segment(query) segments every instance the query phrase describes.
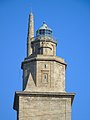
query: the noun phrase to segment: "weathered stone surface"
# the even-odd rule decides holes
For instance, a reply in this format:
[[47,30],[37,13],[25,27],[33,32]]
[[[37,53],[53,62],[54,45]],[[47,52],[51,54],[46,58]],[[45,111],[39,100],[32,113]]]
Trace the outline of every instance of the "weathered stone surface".
[[45,37],[40,37],[37,41],[37,39],[34,41],[32,41],[32,49],[33,53],[31,54],[40,54],[47,55],[51,55],[55,56],[56,54],[56,47],[57,43],[53,40],[50,40],[52,39],[47,37],[43,36]]
[[41,92],[43,93],[36,92],[38,93],[28,92],[17,92],[15,98],[16,96],[16,100],[17,100],[14,106],[17,111],[18,111],[16,107],[16,104],[20,103],[19,104],[19,115],[18,113],[19,120],[46,120],[44,119],[51,120],[71,120],[71,105],[74,97],[74,93],[53,93],[53,92],[51,93],[47,92],[49,93]]
[[31,41],[33,41],[33,39],[32,39],[34,36],[34,17],[31,11],[29,17],[28,30],[27,43],[27,57],[31,55],[32,54]]
[[[60,92],[65,92],[65,72],[66,64],[63,59],[58,59],[60,58],[53,56],[55,57],[47,56],[39,55],[34,58],[33,57],[30,59],[26,60],[23,64],[23,89],[26,91],[37,91],[42,92],[40,91],[50,92],[48,91],[57,92],[55,91]],[[33,58],[33,60],[31,59]]]

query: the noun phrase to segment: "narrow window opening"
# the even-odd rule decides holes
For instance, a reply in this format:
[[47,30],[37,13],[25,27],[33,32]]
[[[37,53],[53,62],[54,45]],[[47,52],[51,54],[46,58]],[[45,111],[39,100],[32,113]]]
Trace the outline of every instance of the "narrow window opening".
[[46,76],[45,74],[44,77],[45,81],[47,77]]
[[45,63],[45,67],[46,69],[46,65]]

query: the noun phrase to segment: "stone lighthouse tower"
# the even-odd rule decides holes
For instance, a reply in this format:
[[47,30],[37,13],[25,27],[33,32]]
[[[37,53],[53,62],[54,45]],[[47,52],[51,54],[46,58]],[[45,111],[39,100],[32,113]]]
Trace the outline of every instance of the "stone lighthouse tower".
[[67,93],[65,90],[65,74],[66,66],[67,66],[64,60],[64,59],[61,58],[56,56],[56,52],[57,40],[56,42],[52,35],[52,29],[48,27],[46,23],[44,22],[40,28],[36,31],[36,37],[34,37],[34,18],[32,12],[31,12],[29,16],[28,32],[27,43],[27,56],[22,63],[21,67],[23,71],[23,90],[15,93],[14,106],[14,108],[17,112],[17,120],[71,120],[71,108],[75,93]]

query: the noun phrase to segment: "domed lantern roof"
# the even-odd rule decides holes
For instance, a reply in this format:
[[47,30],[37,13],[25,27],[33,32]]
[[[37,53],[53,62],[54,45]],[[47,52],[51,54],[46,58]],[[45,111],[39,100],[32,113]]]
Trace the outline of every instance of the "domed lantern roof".
[[46,23],[44,21],[42,25],[38,30],[37,29],[36,36],[52,36],[52,29],[48,27]]

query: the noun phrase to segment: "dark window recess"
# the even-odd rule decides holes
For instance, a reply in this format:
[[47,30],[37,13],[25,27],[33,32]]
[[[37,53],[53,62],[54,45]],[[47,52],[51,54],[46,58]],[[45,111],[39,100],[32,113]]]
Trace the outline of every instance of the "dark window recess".
[[45,67],[46,69],[46,65],[45,63]]
[[46,75],[44,75],[45,81],[46,79]]

